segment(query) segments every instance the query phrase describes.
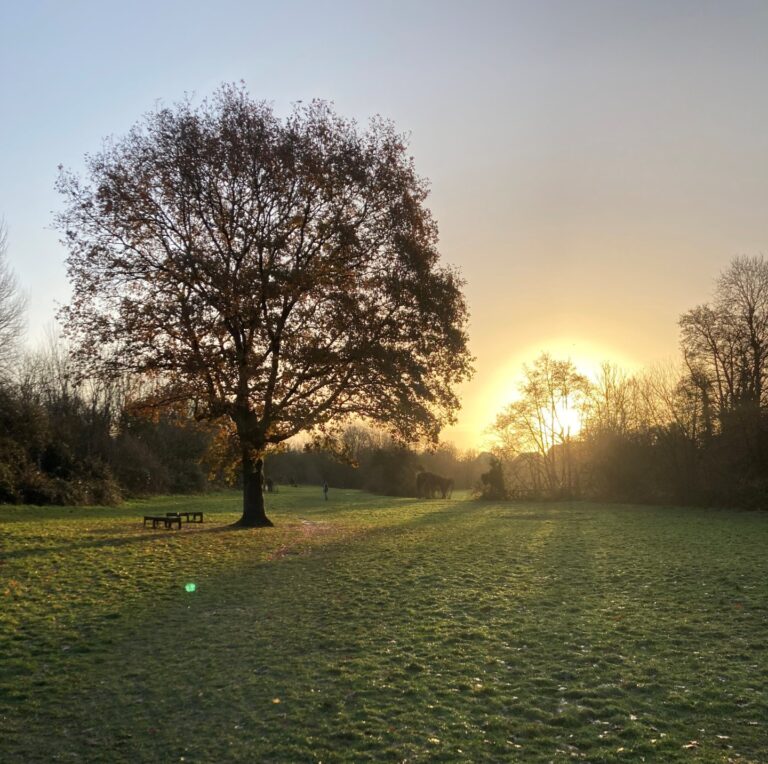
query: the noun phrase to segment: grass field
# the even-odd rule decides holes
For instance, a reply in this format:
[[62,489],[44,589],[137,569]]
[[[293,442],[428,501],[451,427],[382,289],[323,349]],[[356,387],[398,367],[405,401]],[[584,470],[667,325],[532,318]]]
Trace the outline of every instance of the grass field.
[[[238,517],[238,495],[157,499],[104,509],[0,507],[0,762],[176,762],[553,761],[768,762],[768,514],[584,504],[485,504],[464,500],[420,502],[333,491],[325,504],[319,491],[299,488],[268,498],[276,529],[238,530],[227,526]],[[177,509],[204,509],[207,523],[179,531],[142,530],[140,515]]]

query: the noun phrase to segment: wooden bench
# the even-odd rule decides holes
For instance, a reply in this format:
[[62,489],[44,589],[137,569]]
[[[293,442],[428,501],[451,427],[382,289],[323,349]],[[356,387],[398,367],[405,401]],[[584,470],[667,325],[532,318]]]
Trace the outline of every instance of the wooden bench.
[[143,526],[146,527],[148,521],[151,521],[153,529],[156,529],[162,523],[166,529],[171,529],[174,524],[175,524],[179,530],[181,527],[181,517],[179,516],[166,515],[162,516],[158,515],[143,516]]
[[191,511],[189,512],[178,512],[166,513],[166,517],[177,517],[179,518],[184,517],[186,522],[203,523],[203,511]]

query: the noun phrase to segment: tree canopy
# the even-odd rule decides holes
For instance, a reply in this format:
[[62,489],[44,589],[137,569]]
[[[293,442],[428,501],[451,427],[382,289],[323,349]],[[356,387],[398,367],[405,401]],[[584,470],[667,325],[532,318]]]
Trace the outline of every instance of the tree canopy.
[[453,387],[471,375],[471,360],[467,348],[467,310],[458,273],[439,263],[437,226],[426,204],[428,185],[416,172],[404,141],[391,123],[377,118],[364,130],[321,100],[298,106],[282,120],[268,103],[252,100],[242,86],[224,86],[198,108],[188,101],[147,114],[125,137],[108,141],[100,151],[86,158],[87,178],[62,170],[57,185],[66,203],[58,221],[69,250],[67,264],[74,297],[61,313],[82,362],[90,369],[139,372],[154,380],[153,405],[188,403],[198,417],[230,420],[241,447],[244,485],[243,525],[268,525],[261,492],[261,457],[266,450],[299,433],[356,417],[382,425],[401,440],[434,440],[459,406]]

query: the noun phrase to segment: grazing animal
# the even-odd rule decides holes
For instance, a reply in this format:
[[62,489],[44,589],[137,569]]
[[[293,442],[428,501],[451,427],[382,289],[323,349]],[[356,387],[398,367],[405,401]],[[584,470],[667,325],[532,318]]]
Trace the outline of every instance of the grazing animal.
[[453,479],[449,478],[441,478],[439,485],[442,494],[442,498],[451,498],[454,485]]
[[417,494],[419,498],[435,498],[438,492],[443,499],[450,498],[454,485],[453,480],[427,471],[422,471],[417,474],[416,480]]

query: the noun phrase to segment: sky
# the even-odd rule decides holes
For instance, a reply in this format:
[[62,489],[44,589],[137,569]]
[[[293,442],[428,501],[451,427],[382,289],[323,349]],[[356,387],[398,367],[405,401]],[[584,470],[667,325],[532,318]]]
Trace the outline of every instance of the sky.
[[63,248],[50,224],[62,204],[54,189],[58,164],[80,172],[85,154],[98,151],[105,136],[125,134],[144,112],[191,94],[202,99],[224,82],[244,81],[251,94],[286,114],[293,102],[317,97],[334,101],[338,112],[364,123],[375,113],[391,119],[408,136],[418,172],[431,181],[430,207],[440,226],[440,250],[445,262],[461,268],[471,315],[470,348],[476,359],[474,379],[459,390],[463,404],[458,424],[444,435],[462,448],[483,448],[485,433],[498,411],[513,398],[521,366],[543,351],[572,360],[583,372],[608,359],[630,370],[678,357],[678,315],[709,298],[715,277],[735,255],[768,253],[768,2],[537,0],[526,2],[480,0],[336,1],[133,0],[129,3],[0,0],[0,213],[8,231],[8,257],[29,300],[28,343],[34,346],[53,325],[56,306],[69,300]]

